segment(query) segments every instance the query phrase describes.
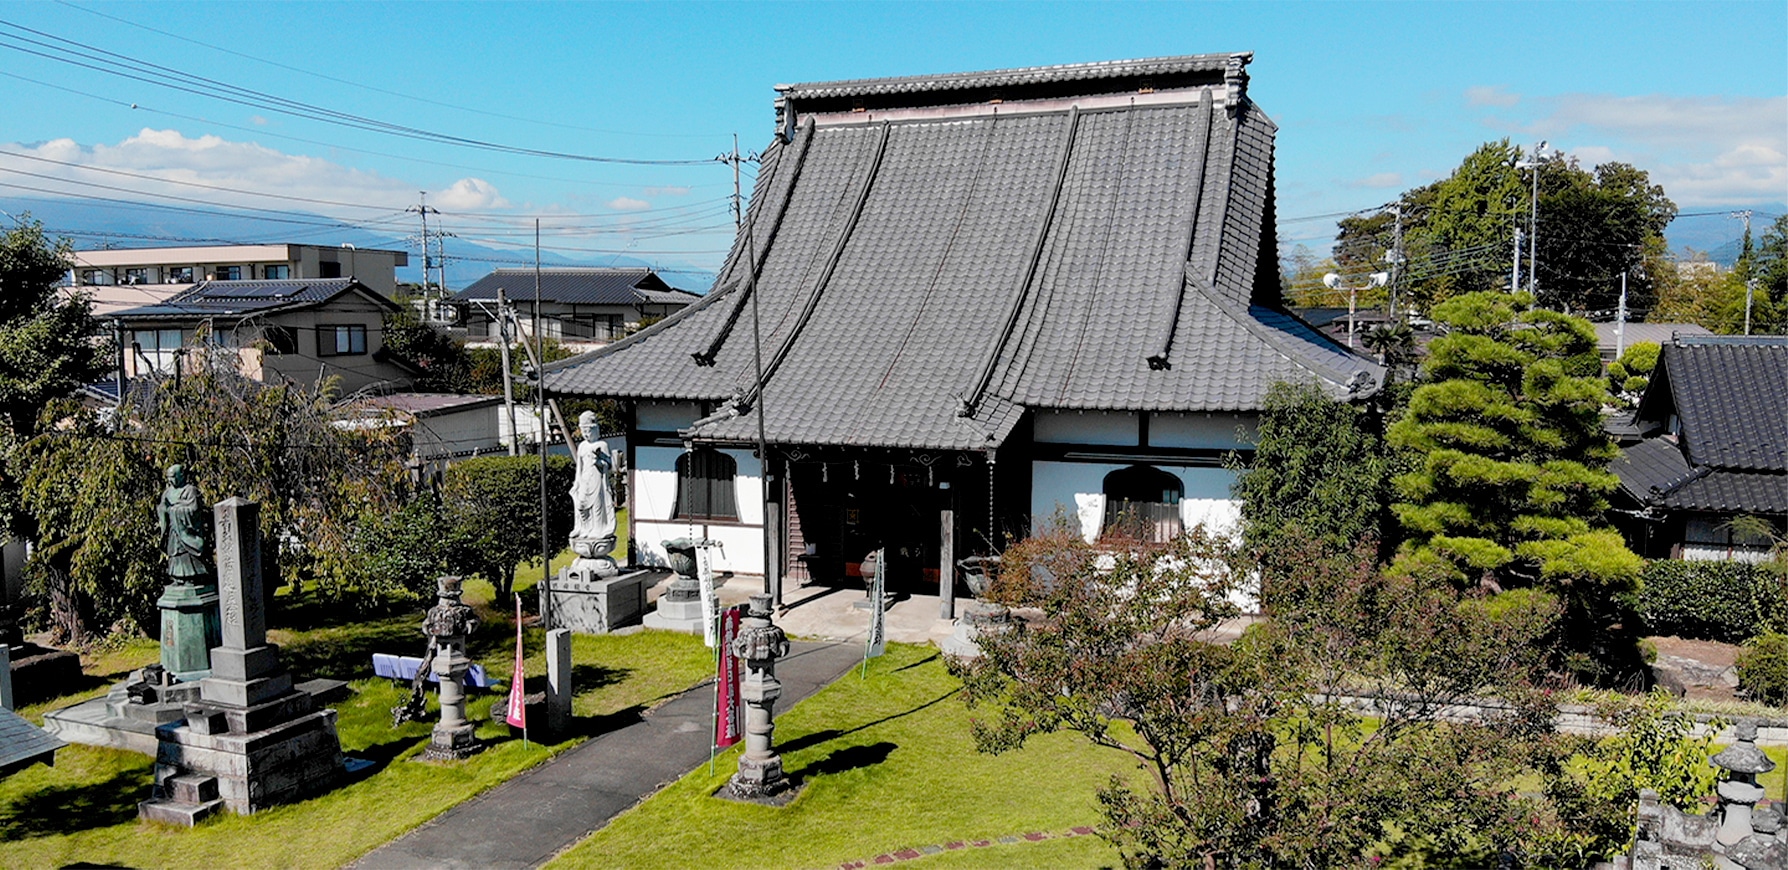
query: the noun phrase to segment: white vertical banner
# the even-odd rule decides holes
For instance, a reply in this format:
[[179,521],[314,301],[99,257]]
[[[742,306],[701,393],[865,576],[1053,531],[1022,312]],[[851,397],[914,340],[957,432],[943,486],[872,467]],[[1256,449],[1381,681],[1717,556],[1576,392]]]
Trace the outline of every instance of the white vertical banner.
[[710,649],[715,648],[718,642],[717,630],[718,612],[718,601],[713,570],[707,547],[698,545],[695,551],[699,589],[703,618],[705,645]]
[[885,549],[877,551],[876,566],[874,574],[870,582],[870,620],[865,655],[865,659],[882,656],[885,652],[886,645],[885,630],[885,597],[886,557]]

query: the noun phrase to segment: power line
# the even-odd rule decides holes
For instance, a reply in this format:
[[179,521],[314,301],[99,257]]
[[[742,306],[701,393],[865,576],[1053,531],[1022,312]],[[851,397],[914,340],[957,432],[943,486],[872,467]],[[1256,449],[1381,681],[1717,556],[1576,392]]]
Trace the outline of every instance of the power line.
[[[596,181],[585,179],[545,175],[433,160],[407,155],[361,148],[270,131],[263,128],[251,128],[198,116],[160,109],[134,102],[117,99],[0,70],[1,76],[124,108],[253,134],[258,137],[268,137],[354,153],[387,158],[413,163],[476,172],[488,175],[583,184],[592,186],[637,189],[640,185],[632,183]],[[721,182],[678,186],[693,189],[717,187]]]
[[386,89],[274,61],[259,55],[237,51],[205,41],[163,30],[63,0],[56,0],[63,6],[149,32],[266,65],[366,90],[441,107],[497,118],[566,129],[606,134],[664,138],[710,139],[706,134],[657,133],[635,130],[625,131],[609,130],[510,115],[451,103]]
[[[719,165],[714,159],[647,159],[600,156],[525,147],[462,136],[375,119],[283,97],[186,72],[0,19],[0,25],[45,38],[39,39],[0,32],[0,47],[93,71],[234,104],[345,127],[411,139],[510,154],[595,163],[662,166]],[[112,59],[92,58],[92,63],[53,52],[67,51],[57,42]],[[35,50],[15,43],[38,46],[50,51]]]

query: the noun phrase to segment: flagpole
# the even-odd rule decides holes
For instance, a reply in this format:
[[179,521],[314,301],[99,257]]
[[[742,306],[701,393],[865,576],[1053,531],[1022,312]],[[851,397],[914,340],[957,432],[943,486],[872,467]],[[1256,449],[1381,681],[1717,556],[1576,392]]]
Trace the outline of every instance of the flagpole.
[[716,641],[714,647],[713,664],[714,682],[713,701],[710,706],[711,721],[710,730],[710,753],[709,772],[711,777],[714,772],[717,750],[718,706],[719,705],[721,652],[720,631],[720,609],[717,605],[714,609],[714,634]]

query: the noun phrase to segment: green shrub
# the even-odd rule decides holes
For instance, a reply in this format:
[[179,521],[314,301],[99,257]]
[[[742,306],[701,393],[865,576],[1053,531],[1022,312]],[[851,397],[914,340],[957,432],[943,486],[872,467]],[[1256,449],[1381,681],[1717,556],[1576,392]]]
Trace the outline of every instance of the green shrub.
[[1634,597],[1634,607],[1649,633],[1737,643],[1766,631],[1788,629],[1785,613],[1788,602],[1781,579],[1751,563],[1724,561],[1655,560],[1647,563],[1641,575],[1641,585]]
[[1774,705],[1788,704],[1788,634],[1770,631],[1749,639],[1735,661],[1740,687],[1754,700]]

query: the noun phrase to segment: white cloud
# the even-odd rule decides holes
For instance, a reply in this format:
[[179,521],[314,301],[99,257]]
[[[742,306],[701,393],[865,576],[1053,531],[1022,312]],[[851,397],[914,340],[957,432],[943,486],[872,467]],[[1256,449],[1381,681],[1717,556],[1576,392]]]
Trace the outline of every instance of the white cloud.
[[684,196],[691,192],[691,188],[687,186],[659,186],[644,188],[643,192],[648,196]]
[[[146,129],[114,145],[85,146],[66,138],[33,145],[6,143],[0,149],[75,165],[71,166],[0,155],[0,166],[52,176],[57,180],[107,185],[125,192],[32,178],[31,185],[78,193],[155,201],[156,197],[132,194],[164,194],[197,199],[220,206],[245,206],[281,208],[346,217],[364,217],[372,210],[398,210],[414,201],[416,185],[313,157],[287,154],[253,143],[229,141],[213,135],[190,138],[175,130]],[[257,194],[272,194],[370,206],[365,209],[274,199]],[[94,169],[133,173],[126,176]],[[192,187],[191,182],[212,188]]]
[[1349,187],[1370,189],[1389,188],[1401,188],[1403,184],[1403,177],[1401,173],[1395,172],[1381,172],[1348,183]]
[[651,209],[651,204],[643,200],[622,196],[611,200],[606,203],[607,208],[619,211],[643,211]]
[[501,209],[510,207],[510,202],[499,193],[496,187],[485,180],[473,177],[461,178],[445,190],[431,193],[435,204],[450,210],[469,211],[483,209]]
[[1465,92],[1466,101],[1468,106],[1486,106],[1509,107],[1517,105],[1521,99],[1519,95],[1507,92],[1505,84],[1491,86],[1476,86],[1468,88]]
[[[1493,117],[1485,120],[1491,127],[1522,136],[1548,138],[1589,164],[1618,160],[1646,169],[1680,206],[1703,206],[1779,200],[1788,189],[1788,97],[1620,96],[1597,94],[1568,94],[1531,100],[1531,105],[1541,113],[1527,118]],[[1597,144],[1578,145],[1572,139],[1586,139]]]

